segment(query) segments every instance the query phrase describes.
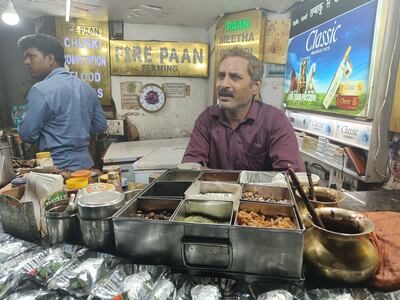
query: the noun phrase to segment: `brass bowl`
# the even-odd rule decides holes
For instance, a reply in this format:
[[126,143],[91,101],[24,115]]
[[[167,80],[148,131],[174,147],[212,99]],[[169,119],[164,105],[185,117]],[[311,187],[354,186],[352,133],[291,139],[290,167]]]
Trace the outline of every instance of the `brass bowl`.
[[[314,189],[317,201],[310,200],[314,208],[331,207],[338,207],[338,204],[344,200],[345,196],[343,192],[331,188],[315,186]],[[297,204],[299,209],[300,216],[304,224],[307,228],[311,227],[309,213],[298,192],[296,191]],[[306,186],[303,188],[307,196],[309,190]]]
[[322,220],[326,228],[326,230],[312,223],[312,227],[306,231],[304,242],[304,254],[305,258],[318,273],[328,278],[353,283],[365,281],[369,278],[377,271],[379,264],[379,259],[378,252],[374,245],[369,238],[369,234],[374,230],[374,226],[371,220],[359,213],[344,209],[338,208],[325,207],[315,209]]

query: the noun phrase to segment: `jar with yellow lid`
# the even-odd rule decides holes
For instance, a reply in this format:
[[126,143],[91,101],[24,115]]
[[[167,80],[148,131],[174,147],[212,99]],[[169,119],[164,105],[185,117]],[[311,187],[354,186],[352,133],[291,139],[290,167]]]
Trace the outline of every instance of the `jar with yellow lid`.
[[71,178],[67,180],[66,181],[66,192],[70,195],[74,193],[75,194],[77,193],[79,189],[82,189],[88,186],[88,178],[84,177],[78,177],[74,178]]
[[37,153],[36,154],[36,161],[38,166],[45,167],[52,167],[53,165],[53,161],[50,152],[39,152]]

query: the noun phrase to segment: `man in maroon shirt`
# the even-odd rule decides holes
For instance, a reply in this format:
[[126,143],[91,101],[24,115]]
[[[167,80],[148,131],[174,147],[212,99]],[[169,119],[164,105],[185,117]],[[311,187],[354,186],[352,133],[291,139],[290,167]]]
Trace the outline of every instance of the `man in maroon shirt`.
[[238,48],[233,48],[225,53],[222,58],[217,77],[216,85],[218,96],[218,105],[210,107],[203,111],[197,119],[186,150],[182,162],[196,162],[213,169],[241,170],[258,170],[262,171],[281,170],[286,170],[291,163],[293,170],[300,171],[304,169],[293,127],[283,112],[272,106],[253,100],[260,88],[263,72],[263,64],[254,56],[249,54]]

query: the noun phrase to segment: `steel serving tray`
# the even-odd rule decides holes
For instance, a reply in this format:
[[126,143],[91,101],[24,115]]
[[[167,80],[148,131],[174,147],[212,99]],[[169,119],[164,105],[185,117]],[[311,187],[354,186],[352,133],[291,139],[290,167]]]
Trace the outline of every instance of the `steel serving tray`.
[[191,182],[195,181],[201,172],[200,170],[189,170],[171,169],[173,170],[168,170],[160,176],[157,180],[159,182],[187,182],[185,181]]
[[[266,186],[254,184],[243,184],[241,198],[240,196],[241,201],[247,201],[264,202],[282,204],[294,205],[295,201],[294,196],[292,192],[289,188],[284,187]],[[244,197],[244,193],[248,193],[249,192],[262,196],[266,200],[257,200],[257,196],[255,199],[251,199]]]
[[187,189],[192,183],[193,182],[160,182],[157,180],[147,187],[143,192],[138,195],[141,197],[155,197],[160,198],[158,197],[175,198],[183,198],[184,194]]
[[122,255],[130,257],[134,261],[139,263],[160,264],[173,265],[181,260],[181,255],[179,246],[181,238],[183,234],[183,227],[168,221],[160,220],[151,220],[134,217],[138,209],[145,211],[168,210],[175,211],[181,202],[181,199],[175,198],[157,198],[153,197],[147,198],[139,197],[129,202],[113,216],[114,230],[115,240],[117,252]]
[[[252,278],[265,278],[291,282],[304,280],[302,272],[304,227],[299,218],[298,209],[295,202],[291,205],[244,201],[240,201],[240,208],[246,208],[269,212],[271,214],[292,216],[296,223],[296,229],[261,228],[237,225],[235,210],[228,209],[233,202],[224,200],[196,199],[190,199],[190,189],[187,194],[188,198],[183,200],[179,197],[165,197],[166,193],[159,193],[163,197],[152,195],[152,192],[146,194],[147,189],[136,199],[130,201],[119,211],[113,217],[117,253],[130,257],[136,263],[163,264],[201,274],[210,273],[231,275],[235,277]],[[131,213],[140,205],[144,205],[150,208],[176,207],[175,212],[170,221],[145,220],[131,217]],[[226,216],[227,224],[201,224],[178,221],[179,218],[192,213],[206,213],[211,217]],[[292,191],[288,189],[290,200],[294,198]],[[152,184],[170,183],[157,181]],[[202,182],[207,185],[212,182]],[[198,180],[192,184],[199,184]],[[281,189],[279,193],[286,193]]]
[[238,207],[241,191],[241,185],[232,183],[222,182],[214,182],[196,181],[186,190],[185,195],[185,199],[213,200],[228,200],[234,202],[234,210],[236,211]]
[[[295,207],[291,206],[267,203],[249,202],[240,202],[239,211],[244,209],[261,213],[272,216],[290,216],[295,223],[296,229],[267,228],[238,225],[236,215],[235,226],[230,231],[230,239],[234,252],[232,271],[243,272],[249,274],[257,274],[294,279],[300,279],[302,275],[304,236],[305,228],[299,219]],[[251,259],[244,259],[249,257],[251,255]]]
[[217,181],[224,182],[237,183],[239,177],[240,171],[218,170],[203,170],[203,171],[199,176],[197,180],[202,181]]

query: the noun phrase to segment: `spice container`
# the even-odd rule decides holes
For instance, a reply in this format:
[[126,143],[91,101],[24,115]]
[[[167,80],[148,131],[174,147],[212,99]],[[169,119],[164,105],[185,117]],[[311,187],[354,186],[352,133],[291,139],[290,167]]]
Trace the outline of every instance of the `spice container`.
[[60,242],[64,242],[76,244],[76,243],[81,244],[81,235],[79,223],[76,212],[71,214],[66,211],[68,204],[68,200],[66,199],[60,201],[54,202],[46,206],[45,211],[46,220],[47,224],[49,243],[52,245]]
[[112,165],[110,166],[103,166],[103,173],[108,174],[106,173],[112,172],[116,172],[118,175],[120,179],[121,177],[121,171],[120,166],[116,165]]
[[67,180],[66,181],[66,191],[70,196],[73,192],[75,194],[79,191],[77,190],[84,188],[88,186],[88,178],[81,177],[79,178],[71,178]]
[[71,178],[78,178],[82,177],[84,178],[88,178],[88,182],[90,183],[94,183],[98,182],[98,175],[95,171],[87,170],[80,170],[73,172],[69,175],[71,175]]
[[101,191],[103,192],[91,193],[78,198],[79,221],[81,228],[83,240],[85,245],[91,248],[108,252],[109,251],[113,251],[115,247],[114,242],[114,234],[112,216],[118,210],[125,204],[124,199],[124,195],[115,191]]
[[36,152],[36,157],[37,165],[43,167],[49,167],[53,166],[53,161],[50,152],[38,152],[37,154]]
[[121,180],[119,176],[115,171],[112,171],[108,173],[108,183],[113,184],[115,186],[115,190],[119,192],[122,192],[122,187]]

